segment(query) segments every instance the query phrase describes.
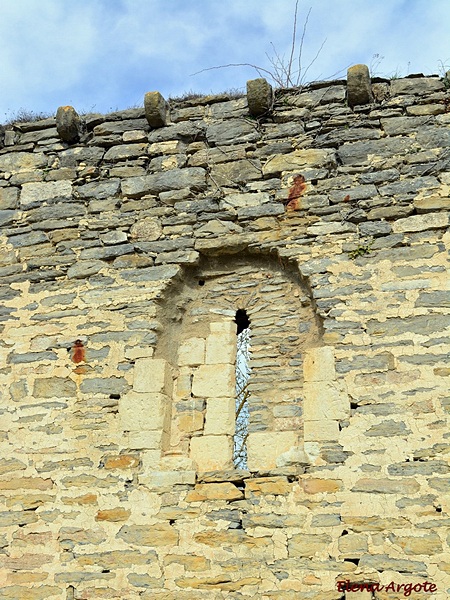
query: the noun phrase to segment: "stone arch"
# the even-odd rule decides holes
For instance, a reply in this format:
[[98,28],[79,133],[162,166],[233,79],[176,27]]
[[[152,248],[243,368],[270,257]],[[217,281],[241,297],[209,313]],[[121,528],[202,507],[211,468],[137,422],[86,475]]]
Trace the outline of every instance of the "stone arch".
[[[303,447],[305,426],[311,428],[311,423],[305,424],[304,366],[322,344],[322,327],[308,285],[295,266],[270,257],[241,253],[230,256],[203,256],[197,266],[184,269],[182,276],[173,281],[160,306],[159,320],[162,324],[154,356],[135,362],[135,387],[123,402],[122,415],[127,426],[127,413],[134,423],[134,429],[130,434],[130,447],[149,450],[153,462],[168,463],[181,459],[184,467],[199,471],[228,470],[232,468],[235,399],[236,311],[244,308],[252,322],[252,345],[249,411],[248,467],[252,472],[276,468],[280,456]],[[334,355],[328,367],[330,378],[334,376]],[[315,420],[314,411],[310,410],[307,421]]]

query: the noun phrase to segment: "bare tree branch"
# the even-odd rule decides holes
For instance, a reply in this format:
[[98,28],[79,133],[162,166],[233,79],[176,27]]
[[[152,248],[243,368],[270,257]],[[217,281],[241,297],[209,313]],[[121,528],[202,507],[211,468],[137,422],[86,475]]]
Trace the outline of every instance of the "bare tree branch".
[[[298,0],[296,0],[294,14],[293,31],[291,47],[291,52],[289,61],[287,67],[287,81],[290,85],[293,58],[295,50],[296,42],[297,15],[298,9]],[[300,51],[302,47],[301,45]],[[309,12],[308,15],[309,16]]]
[[272,76],[271,72],[263,68],[253,64],[249,63],[231,63],[229,64],[223,65],[206,68],[192,74],[190,76],[194,76],[202,73],[208,71],[226,68],[233,67],[250,67],[254,69],[261,75],[262,72],[264,72],[270,76]]
[[247,389],[247,385],[239,392],[238,392],[237,396],[238,400],[240,397],[240,402],[237,407],[236,410],[236,420],[239,417],[245,404],[247,401],[250,394],[249,394]]
[[233,461],[236,468],[247,468],[247,449],[246,442],[248,434],[249,417],[248,402],[250,394],[249,385],[249,380],[250,370],[249,365],[250,343],[250,330],[246,327],[237,337],[236,372],[236,402],[235,415],[236,423],[235,427],[234,444]]
[[327,37],[322,43],[320,47],[315,56],[306,69],[303,75],[303,79],[304,77],[305,79],[306,75],[313,64],[315,63],[319,56],[327,40]]
[[295,5],[293,18],[292,37],[290,47],[289,58],[287,61],[284,55],[280,56],[273,43],[270,43],[274,53],[273,57],[266,53],[266,57],[273,69],[268,69],[252,63],[232,63],[206,68],[191,74],[194,76],[208,71],[232,67],[249,67],[255,70],[260,77],[268,76],[276,86],[281,88],[292,87],[302,87],[305,83],[307,73],[316,61],[326,42],[325,38],[316,54],[304,71],[302,61],[306,33],[312,8],[311,6],[307,13],[303,26],[299,42],[297,61],[298,66],[297,71],[293,69],[297,46],[298,30],[298,8],[299,0],[296,0]]
[[[298,74],[296,82],[298,86],[301,80],[302,82],[302,63],[303,49],[306,32],[309,18],[313,7],[310,7],[307,14],[304,24],[300,41],[300,45],[298,57]],[[308,69],[310,65],[309,64]]]

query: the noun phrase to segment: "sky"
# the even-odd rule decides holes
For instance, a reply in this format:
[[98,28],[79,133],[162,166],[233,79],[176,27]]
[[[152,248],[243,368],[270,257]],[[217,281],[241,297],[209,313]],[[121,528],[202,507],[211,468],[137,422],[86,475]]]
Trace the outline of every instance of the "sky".
[[[251,66],[216,68],[232,63],[250,63],[275,74],[274,62],[288,66],[292,48],[293,26],[296,0],[0,0],[1,27],[0,42],[0,122],[5,122],[22,110],[53,115],[60,105],[73,105],[78,112],[107,112],[142,106],[145,92],[157,90],[166,98],[180,96],[187,92],[220,93],[229,90],[245,91],[246,81],[261,76]],[[395,77],[414,73],[441,74],[450,68],[450,0],[298,0],[297,41],[291,70],[297,69],[301,37],[304,29],[300,72],[293,75],[300,83],[346,77],[347,67],[359,63],[367,64],[374,76]]]

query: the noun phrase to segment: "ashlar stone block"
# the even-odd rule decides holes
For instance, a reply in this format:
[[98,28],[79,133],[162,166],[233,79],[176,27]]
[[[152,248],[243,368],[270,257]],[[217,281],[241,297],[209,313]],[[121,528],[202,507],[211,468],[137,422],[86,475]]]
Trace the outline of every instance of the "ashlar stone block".
[[168,439],[168,432],[160,429],[155,430],[149,430],[131,431],[128,435],[128,444],[130,449],[141,449],[158,450],[167,447]]
[[228,364],[213,364],[211,365],[201,365],[194,374],[192,389],[194,396],[199,397],[211,397],[224,398],[234,396],[235,390],[235,372],[234,365]]
[[325,347],[311,348],[305,352],[303,369],[304,371],[304,380],[312,382],[319,381],[328,381],[336,379],[334,349],[332,346],[323,346]]
[[162,226],[159,218],[155,217],[146,217],[135,222],[132,226],[130,230],[131,238],[136,239],[140,241],[155,241],[159,239],[162,234]]
[[196,471],[176,471],[151,471],[139,476],[139,483],[146,485],[150,489],[154,489],[160,492],[167,491],[172,491],[174,485],[181,484],[187,484],[191,485],[195,484],[196,478]]
[[172,395],[172,387],[173,383],[171,371],[169,363],[165,359],[144,358],[136,359],[134,370],[134,383],[133,388],[135,392],[151,393],[164,393],[168,395]]
[[420,215],[415,215],[401,219],[399,219],[393,223],[393,233],[404,233],[424,231],[431,229],[446,228],[450,221],[449,213],[444,212],[434,213]]
[[306,494],[328,493],[332,493],[340,490],[342,486],[342,481],[340,480],[329,479],[313,478],[304,478],[300,477],[299,482]]
[[235,431],[235,398],[211,398],[207,400],[206,419],[204,430],[205,435],[224,435],[222,434],[234,435]]
[[178,366],[197,366],[205,363],[205,341],[203,338],[195,337],[187,340],[180,345],[178,352]]
[[69,181],[52,181],[48,182],[39,182],[23,183],[20,199],[21,207],[27,209],[45,202],[45,201],[53,203],[57,201],[70,201],[72,197],[72,183]]
[[196,411],[187,411],[179,415],[176,422],[178,429],[181,433],[191,433],[203,430],[204,417],[202,412]]
[[229,482],[225,482],[221,483],[214,483],[200,484],[196,485],[195,489],[189,492],[186,498],[186,502],[192,502],[208,500],[227,500],[231,501],[236,500],[240,500],[244,498],[243,494],[236,486]]
[[307,168],[318,168],[335,166],[336,164],[334,152],[328,149],[300,149],[287,154],[275,155],[269,158],[263,167],[263,176],[274,175],[282,172],[293,171],[298,171]]
[[168,455],[161,459],[160,466],[161,470],[166,471],[194,471],[195,467],[192,460],[185,456],[180,454],[171,454],[173,455]]
[[76,386],[75,382],[68,378],[54,377],[49,378],[43,378],[35,380],[33,388],[33,397],[38,398],[50,398],[54,397],[59,398],[66,398],[75,397],[76,393]]
[[277,458],[282,454],[288,451],[293,447],[298,446],[298,436],[296,432],[290,431],[283,431],[279,432],[258,432],[250,433],[247,440],[248,466],[249,470],[254,471],[276,468]]
[[338,543],[338,547],[340,552],[346,556],[352,558],[359,558],[360,554],[368,550],[368,545],[367,536],[362,534],[350,534],[339,538]]
[[325,534],[308,534],[302,533],[300,534],[295,534],[290,538],[288,548],[290,558],[297,557],[313,557],[317,554],[325,551],[332,540],[332,538]]
[[304,421],[304,441],[326,441],[337,440],[339,435],[339,428],[338,421],[329,419],[323,419],[319,421]]
[[235,364],[237,347],[235,334],[231,339],[227,339],[229,336],[218,334],[210,334],[206,340],[206,364],[215,364],[226,363]]
[[236,322],[226,320],[228,321],[222,321],[214,322],[210,323],[210,330],[212,334],[223,335],[228,336],[228,339],[235,339],[237,330]]
[[151,347],[132,347],[125,349],[125,357],[131,360],[135,360],[139,358],[151,358],[154,353],[154,349]]
[[292,447],[292,448],[278,457],[276,463],[278,467],[292,466],[303,465],[309,465],[311,461],[310,460],[303,449],[304,448],[298,447]]
[[148,449],[141,454],[142,467],[143,473],[147,474],[152,471],[159,466],[161,458],[161,451],[158,449]]
[[188,367],[180,367],[177,378],[175,382],[174,389],[174,396],[181,398],[189,398],[191,393],[192,385],[192,369]]
[[228,469],[232,467],[233,437],[225,435],[204,435],[197,437],[192,437],[190,445],[190,458],[196,463],[198,471],[203,472]]
[[349,405],[347,397],[334,383],[318,381],[319,382],[305,382],[303,387],[304,397],[304,417],[305,421],[338,420],[346,417],[349,409]]
[[317,441],[311,442],[307,442],[305,441],[303,445],[304,450],[307,457],[312,464],[316,464],[321,461],[320,454],[321,450],[321,446]]
[[170,400],[168,396],[158,393],[142,393],[130,391],[119,399],[119,414],[123,429],[127,431],[137,431],[150,430],[148,431],[162,430],[169,431],[170,421]]
[[148,151],[149,156],[157,156],[162,154],[167,155],[179,154],[179,153],[183,152],[185,146],[182,141],[176,140],[170,140],[168,141],[158,142],[150,144]]

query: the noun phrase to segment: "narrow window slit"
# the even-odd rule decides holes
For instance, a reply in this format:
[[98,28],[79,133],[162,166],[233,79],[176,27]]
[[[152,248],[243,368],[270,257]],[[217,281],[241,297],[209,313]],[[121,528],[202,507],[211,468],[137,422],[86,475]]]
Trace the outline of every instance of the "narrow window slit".
[[249,359],[250,353],[250,321],[246,311],[242,309],[238,309],[235,316],[235,322],[237,325],[237,342],[236,365],[236,423],[234,439],[234,445],[233,460],[235,468],[243,469],[247,469],[247,443],[249,420],[249,405],[248,401],[250,394],[248,385],[250,373]]

